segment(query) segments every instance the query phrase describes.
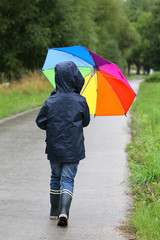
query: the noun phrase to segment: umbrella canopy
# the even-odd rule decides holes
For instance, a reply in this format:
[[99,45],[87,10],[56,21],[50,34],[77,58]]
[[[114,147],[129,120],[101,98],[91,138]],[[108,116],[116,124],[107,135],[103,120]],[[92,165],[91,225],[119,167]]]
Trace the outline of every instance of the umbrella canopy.
[[77,66],[81,73],[85,79],[85,83],[81,92],[81,93],[86,99],[90,109],[90,113],[93,115],[98,116],[126,115],[136,95],[135,93],[125,78],[118,66],[105,59],[86,48],[80,45],[81,46],[77,46],[58,48],[49,48],[48,51],[45,62],[41,71],[43,71],[44,74],[52,84],[54,88],[56,87],[55,82],[55,72],[54,68],[58,63],[66,61],[73,61]]

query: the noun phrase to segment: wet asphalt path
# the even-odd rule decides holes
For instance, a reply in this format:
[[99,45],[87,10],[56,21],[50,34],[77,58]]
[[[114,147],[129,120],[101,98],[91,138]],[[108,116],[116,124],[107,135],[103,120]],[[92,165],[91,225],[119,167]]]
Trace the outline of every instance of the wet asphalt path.
[[[49,189],[50,171],[49,164],[44,153],[45,145],[44,141],[46,133],[38,129],[34,121],[39,110],[37,109],[0,122],[0,239],[7,240],[81,240],[92,240],[96,239],[103,240],[121,240],[125,239],[116,228],[125,219],[126,213],[131,201],[126,193],[128,191],[126,183],[121,183],[126,179],[128,174],[127,163],[127,155],[125,152],[125,146],[130,140],[130,131],[128,125],[130,117],[100,117],[92,118],[90,126],[85,129],[85,136],[86,152],[87,158],[80,163],[78,173],[75,180],[75,189],[70,214],[70,219],[69,226],[65,229],[57,227],[55,221],[49,221]],[[134,90],[138,91],[138,85],[140,81],[136,80],[131,83]]]

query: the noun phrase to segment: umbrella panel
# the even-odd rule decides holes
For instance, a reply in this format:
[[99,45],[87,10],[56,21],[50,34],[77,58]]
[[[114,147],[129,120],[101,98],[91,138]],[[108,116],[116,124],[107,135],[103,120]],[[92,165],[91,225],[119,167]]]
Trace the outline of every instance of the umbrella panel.
[[105,116],[122,115],[126,115],[136,95],[135,94],[130,87],[128,87],[125,83],[120,80],[116,79],[115,77],[100,70],[95,73],[93,77],[90,77],[93,75],[89,74],[86,78],[85,76],[85,83],[81,92],[84,97],[86,98],[90,111],[91,114],[97,116]]
[[106,116],[121,115],[125,115],[124,110],[114,90],[106,80],[102,74],[98,71],[97,74],[97,88],[98,86],[97,101],[96,111],[95,115],[98,116]]
[[70,54],[83,60],[92,65],[96,65],[95,64],[91,55],[88,50],[89,49],[87,49],[84,47],[80,45],[78,46],[65,47],[59,48],[52,48],[49,50],[53,50],[65,52]]
[[100,71],[100,72],[103,76],[106,81],[111,86],[115,93],[119,101],[123,108],[124,114],[125,115],[128,111],[133,101],[136,96],[136,95],[132,89],[127,85],[123,82],[121,80],[117,79],[111,75],[101,70]]
[[[44,75],[45,75],[52,85],[54,89],[56,88],[55,77],[55,69],[53,68],[51,69],[49,69],[42,71]],[[78,67],[79,70],[84,78],[92,72],[93,72],[93,68],[82,67]]]
[[47,54],[45,62],[43,66],[42,71],[49,69],[51,69],[55,67],[56,65],[57,64],[61,62],[70,61],[74,62],[78,67],[84,67],[93,68],[93,65],[76,56],[72,54],[70,54],[66,52],[56,50],[52,49],[49,49]]
[[122,73],[118,66],[117,66],[114,64],[106,64],[99,67],[99,68],[105,72],[112,75],[113,76],[117,79],[119,79],[127,85],[132,89],[128,82],[127,81],[125,77]]
[[94,62],[94,65],[99,67],[106,64],[111,64],[111,62],[105,59],[93,52],[86,48],[92,57]]
[[56,88],[55,79],[55,70],[53,69],[47,69],[49,70],[44,70],[43,73],[50,82],[54,89]]
[[[90,76],[93,74],[90,74],[86,77],[85,78],[85,82],[81,92],[82,94],[86,99],[90,110],[90,114],[95,115],[96,110],[97,94],[97,73],[96,75],[95,73],[93,77]],[[86,86],[87,83],[87,88]]]

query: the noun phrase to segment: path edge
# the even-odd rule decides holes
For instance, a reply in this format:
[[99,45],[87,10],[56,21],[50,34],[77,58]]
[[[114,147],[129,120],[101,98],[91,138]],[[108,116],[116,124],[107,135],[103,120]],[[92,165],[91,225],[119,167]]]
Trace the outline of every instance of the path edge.
[[37,107],[35,108],[21,112],[17,114],[11,116],[3,119],[0,119],[0,124],[4,123],[8,121],[19,117],[29,113],[33,112],[37,110],[40,110],[41,107]]

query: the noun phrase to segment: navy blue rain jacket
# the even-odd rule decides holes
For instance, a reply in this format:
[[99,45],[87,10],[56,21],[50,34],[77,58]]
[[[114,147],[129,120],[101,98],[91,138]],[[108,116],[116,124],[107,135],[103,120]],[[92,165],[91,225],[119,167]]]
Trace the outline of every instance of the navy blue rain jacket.
[[51,96],[46,100],[39,113],[37,117],[36,122],[39,128],[46,130],[46,151],[48,160],[52,161],[65,163],[70,162],[75,162],[81,160],[85,158],[85,152],[83,131],[83,127],[85,127],[89,124],[90,120],[89,108],[84,97],[79,94],[82,88],[84,83],[84,79],[81,74],[77,67],[73,62],[69,61],[70,62],[63,62],[56,65],[55,70],[55,74],[56,90],[52,92]]

